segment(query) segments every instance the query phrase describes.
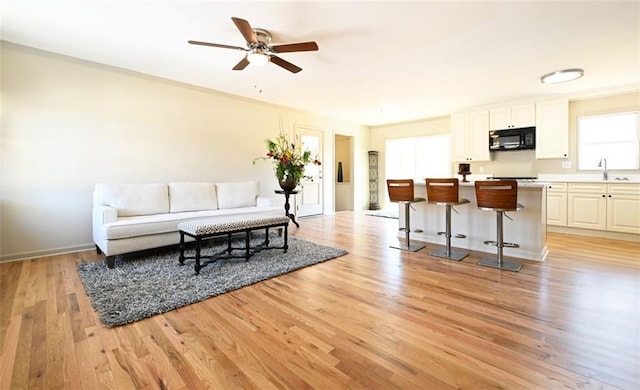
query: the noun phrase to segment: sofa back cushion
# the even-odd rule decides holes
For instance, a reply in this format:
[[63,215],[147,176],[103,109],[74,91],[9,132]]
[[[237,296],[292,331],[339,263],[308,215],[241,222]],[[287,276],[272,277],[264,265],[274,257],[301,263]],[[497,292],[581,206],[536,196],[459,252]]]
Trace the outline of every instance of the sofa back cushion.
[[96,185],[96,190],[95,199],[98,204],[110,206],[117,209],[119,217],[129,216],[159,214],[169,212],[169,203],[168,188],[167,184],[106,184],[102,183]]
[[216,189],[218,200],[218,209],[225,209],[256,206],[256,199],[259,194],[259,183],[256,181],[249,181],[247,182],[238,182],[216,183]]
[[179,212],[207,210],[217,210],[218,204],[216,194],[216,189],[214,183],[200,182],[183,182],[179,183],[169,183],[170,212],[174,213]]

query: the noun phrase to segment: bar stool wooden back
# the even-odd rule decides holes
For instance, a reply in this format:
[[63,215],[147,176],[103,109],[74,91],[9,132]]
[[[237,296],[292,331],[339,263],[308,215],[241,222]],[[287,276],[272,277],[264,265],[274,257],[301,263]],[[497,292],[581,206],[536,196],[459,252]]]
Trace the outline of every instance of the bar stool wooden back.
[[[451,245],[451,210],[458,212],[452,207],[459,205],[470,203],[469,199],[459,198],[459,182],[457,178],[426,178],[426,190],[428,203],[443,206],[445,206],[446,218],[445,232],[438,232],[438,235],[444,235],[446,238],[445,248],[432,251],[429,255],[459,261],[468,256],[467,252],[452,250]],[[457,234],[455,238],[467,238],[462,234]]]
[[475,191],[478,208],[489,211],[495,211],[497,216],[496,224],[497,226],[497,237],[495,241],[484,241],[484,244],[497,247],[497,254],[495,258],[484,258],[479,261],[479,265],[517,272],[521,269],[522,265],[521,263],[505,260],[503,257],[503,247],[518,248],[520,245],[513,243],[505,243],[503,237],[503,216],[510,217],[505,213],[508,211],[519,211],[525,207],[517,202],[518,185],[516,180],[492,180],[490,181],[475,181]]
[[[416,244],[410,242],[410,234],[411,230],[410,221],[410,209],[412,204],[425,201],[424,198],[415,197],[414,192],[414,181],[411,179],[387,179],[387,187],[390,201],[398,203],[404,206],[405,221],[404,226],[398,229],[405,232],[405,244],[391,245],[392,248],[410,251],[416,251],[424,248],[424,245]],[[419,233],[423,230],[418,229],[414,229],[413,232]]]

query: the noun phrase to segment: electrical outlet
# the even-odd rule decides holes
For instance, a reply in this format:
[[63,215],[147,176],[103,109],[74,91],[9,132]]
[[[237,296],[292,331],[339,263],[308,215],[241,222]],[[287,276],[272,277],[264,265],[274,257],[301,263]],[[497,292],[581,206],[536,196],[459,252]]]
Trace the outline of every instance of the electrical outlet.
[[571,161],[562,161],[562,168],[568,169],[571,168]]
[[484,167],[482,166],[479,167],[479,172],[482,173],[484,172]]

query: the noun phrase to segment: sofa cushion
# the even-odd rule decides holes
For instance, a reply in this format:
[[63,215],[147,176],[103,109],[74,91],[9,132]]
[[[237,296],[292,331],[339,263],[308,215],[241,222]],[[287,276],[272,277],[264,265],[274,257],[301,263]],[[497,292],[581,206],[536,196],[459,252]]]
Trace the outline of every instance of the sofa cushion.
[[218,200],[218,209],[224,209],[256,206],[256,199],[259,194],[259,183],[256,181],[250,181],[246,182],[238,182],[216,183],[216,189]]
[[96,185],[96,199],[99,204],[113,207],[118,209],[118,216],[121,217],[167,213],[169,212],[169,205],[168,188],[167,184],[106,184],[102,183]]
[[218,208],[216,193],[216,189],[214,183],[200,182],[183,182],[179,183],[169,183],[170,213],[190,211],[209,210],[214,210]]
[[178,232],[177,225],[181,222],[195,220],[229,216],[248,215],[271,216],[278,216],[283,215],[282,208],[278,207],[257,208],[257,207],[242,208],[219,210],[208,210],[141,216],[136,216],[120,218],[115,222],[103,225],[102,226],[104,237],[109,240],[120,239],[129,239],[133,237],[160,234],[174,232]]

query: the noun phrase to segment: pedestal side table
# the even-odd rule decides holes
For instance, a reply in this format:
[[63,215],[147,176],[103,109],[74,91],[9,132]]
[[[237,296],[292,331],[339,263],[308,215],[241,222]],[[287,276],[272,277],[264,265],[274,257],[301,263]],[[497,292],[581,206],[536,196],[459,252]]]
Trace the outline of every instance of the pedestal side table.
[[295,215],[289,212],[290,208],[290,205],[289,200],[291,195],[295,195],[300,191],[296,190],[287,191],[285,190],[275,190],[275,194],[280,194],[285,196],[285,204],[284,202],[285,215],[290,218],[293,223],[299,228],[299,224],[295,219]]

